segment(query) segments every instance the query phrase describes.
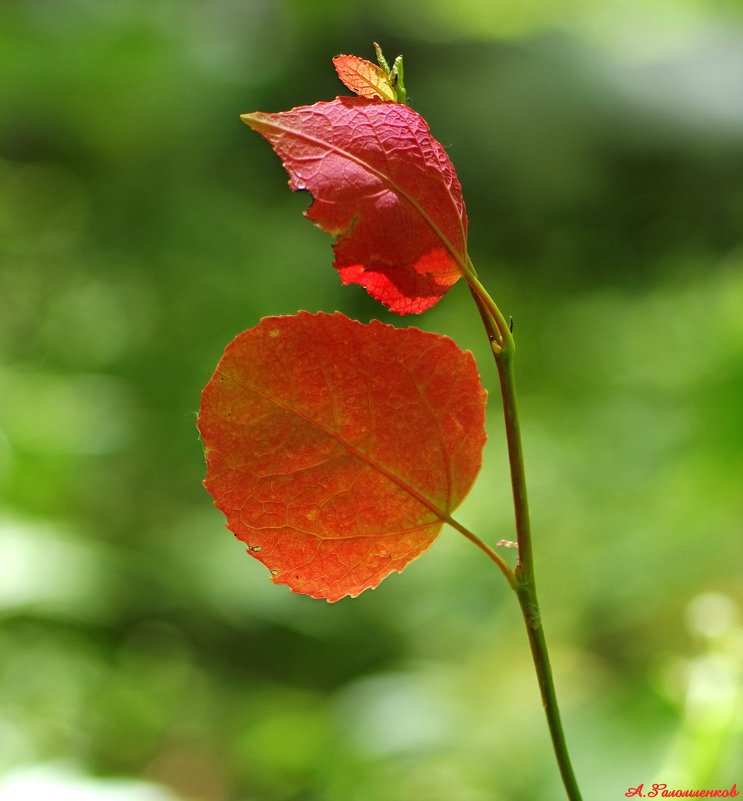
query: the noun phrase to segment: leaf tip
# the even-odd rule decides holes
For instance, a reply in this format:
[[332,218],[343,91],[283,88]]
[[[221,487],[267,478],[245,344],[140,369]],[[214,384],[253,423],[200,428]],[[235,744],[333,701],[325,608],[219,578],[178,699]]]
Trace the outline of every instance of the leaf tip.
[[262,116],[258,111],[253,113],[246,113],[240,115],[240,120],[254,130],[258,130],[262,125],[263,121]]

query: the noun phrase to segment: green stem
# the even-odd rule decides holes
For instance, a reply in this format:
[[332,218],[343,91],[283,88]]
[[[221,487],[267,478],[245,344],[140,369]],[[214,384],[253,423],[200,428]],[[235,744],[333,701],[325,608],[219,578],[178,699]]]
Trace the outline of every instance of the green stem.
[[513,369],[513,349],[503,349],[496,357],[503,402],[518,545],[518,563],[515,570],[518,587],[516,591],[526,628],[541,695],[554,750],[568,799],[572,801],[581,801],[581,796],[570,760],[560,715],[545,636],[539,608],[534,570],[530,521],[521,438]]
[[490,341],[498,371],[503,407],[513,498],[518,549],[518,562],[514,572],[516,583],[515,589],[525,623],[533,661],[554,750],[563,782],[569,801],[581,801],[581,796],[572,767],[562,725],[543,626],[539,609],[534,568],[531,530],[524,462],[513,365],[515,345],[510,329],[503,315],[478,279],[472,262],[468,259],[465,274]]

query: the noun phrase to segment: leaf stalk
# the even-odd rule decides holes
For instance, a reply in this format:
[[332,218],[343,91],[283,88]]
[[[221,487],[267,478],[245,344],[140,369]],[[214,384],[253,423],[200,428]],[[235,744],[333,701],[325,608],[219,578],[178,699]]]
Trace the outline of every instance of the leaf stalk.
[[485,553],[496,565],[500,569],[509,585],[516,592],[518,592],[519,584],[513,570],[497,552],[475,534],[452,518],[447,518],[446,522],[462,534]]

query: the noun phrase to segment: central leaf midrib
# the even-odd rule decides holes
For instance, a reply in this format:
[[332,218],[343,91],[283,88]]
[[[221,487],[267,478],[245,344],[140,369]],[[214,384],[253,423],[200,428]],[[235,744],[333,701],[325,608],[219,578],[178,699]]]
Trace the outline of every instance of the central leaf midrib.
[[337,432],[328,429],[316,420],[295,408],[289,407],[263,392],[238,380],[233,376],[218,370],[220,376],[232,382],[245,391],[254,393],[275,406],[283,412],[294,415],[327,436],[337,441],[346,451],[378,472],[435,514],[442,523],[449,523],[453,522],[448,512],[442,510],[432,501],[422,494],[401,477],[350,444]]

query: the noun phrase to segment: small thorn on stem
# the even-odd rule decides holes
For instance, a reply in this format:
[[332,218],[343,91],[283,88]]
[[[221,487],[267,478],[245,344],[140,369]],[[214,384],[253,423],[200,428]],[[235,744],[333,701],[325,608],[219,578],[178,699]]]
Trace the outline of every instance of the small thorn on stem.
[[513,333],[514,327],[514,321],[512,316],[509,316],[509,332]]

